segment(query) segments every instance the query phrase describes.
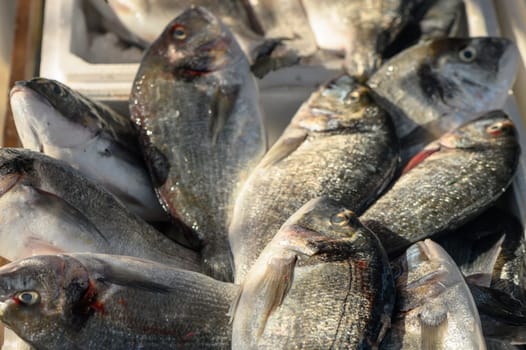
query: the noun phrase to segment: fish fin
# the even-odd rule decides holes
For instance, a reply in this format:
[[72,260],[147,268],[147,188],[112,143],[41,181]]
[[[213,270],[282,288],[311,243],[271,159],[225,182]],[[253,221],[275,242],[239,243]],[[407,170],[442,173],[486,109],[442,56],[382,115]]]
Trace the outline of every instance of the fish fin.
[[438,144],[434,147],[426,148],[421,151],[412,157],[404,167],[401,174],[402,175],[408,172],[422,162],[427,158],[433,154],[440,150],[440,145]]
[[256,290],[263,291],[264,296],[263,301],[262,319],[256,331],[256,335],[258,338],[262,335],[269,317],[275,309],[281,305],[292,284],[293,274],[297,258],[295,256],[288,258],[271,258],[268,262],[264,273],[256,285]]
[[493,274],[483,273],[485,272],[481,272],[477,273],[474,273],[469,275],[465,277],[466,282],[471,284],[474,285],[485,287],[489,287],[491,283],[492,275]]
[[425,303],[419,315],[421,330],[421,350],[433,350],[442,348],[443,339],[447,330],[447,310],[444,305],[436,303]]
[[284,138],[280,138],[271,148],[265,155],[258,165],[258,167],[264,168],[272,166],[279,162],[288,156],[296,150],[304,141],[308,135],[307,131],[299,128],[297,133],[296,131],[291,137]]
[[229,324],[232,324],[234,320],[237,309],[238,306],[243,292],[243,288],[242,284],[236,293],[236,294],[230,306],[227,316],[229,316]]
[[214,103],[212,107],[212,117],[211,117],[209,129],[212,145],[215,145],[219,134],[223,129],[235,105],[240,91],[240,85],[227,85],[225,86],[218,86],[215,92],[215,95],[213,99]]
[[252,62],[251,71],[257,78],[261,79],[270,72],[280,69],[300,64],[301,58],[295,50],[289,48],[285,45],[283,45],[283,38],[271,38],[273,39],[268,39],[254,49]]
[[[122,264],[112,263],[107,260],[97,259],[99,258],[92,258],[99,262],[103,268],[101,275],[96,278],[97,281],[103,283],[109,283],[145,291],[156,293],[161,293],[163,294],[168,293],[174,289],[169,286],[154,281],[148,278],[150,277],[142,274],[137,271],[133,270]],[[128,257],[126,259],[144,262],[145,260],[133,257]]]
[[44,240],[38,237],[31,236],[26,239],[25,244],[25,249],[28,254],[32,256],[34,255],[53,254],[57,254],[64,253],[67,252],[59,248],[51,243]]
[[38,200],[45,204],[47,209],[56,213],[60,213],[61,218],[66,221],[68,221],[78,226],[84,230],[90,232],[95,236],[99,236],[106,244],[109,240],[98,229],[91,221],[91,220],[75,207],[69,204],[66,200],[55,194],[36,187],[33,187],[36,193],[41,196]]
[[469,283],[468,285],[475,301],[480,315],[488,316],[494,320],[494,323],[500,323],[504,325],[526,327],[526,306],[523,302],[504,292],[497,289],[479,286]]

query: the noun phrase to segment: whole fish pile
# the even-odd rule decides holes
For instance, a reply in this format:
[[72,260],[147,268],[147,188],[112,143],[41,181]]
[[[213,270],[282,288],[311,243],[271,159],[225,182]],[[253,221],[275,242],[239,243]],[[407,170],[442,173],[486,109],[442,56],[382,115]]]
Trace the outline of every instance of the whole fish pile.
[[[463,2],[459,0],[208,1],[114,0],[97,6],[112,6],[123,25],[136,32],[127,36],[148,43],[129,96],[129,117],[59,82],[41,77],[15,83],[9,97],[22,148],[0,148],[0,318],[5,349],[514,349],[526,344],[526,241],[521,223],[509,210],[507,194],[520,163],[519,131],[502,109],[517,72],[519,56],[515,44],[503,37],[467,37]],[[314,90],[294,114],[278,116],[290,121],[276,142],[267,146],[264,113],[260,108],[257,77],[293,64],[309,67],[310,62],[336,59],[342,64],[339,72]]]

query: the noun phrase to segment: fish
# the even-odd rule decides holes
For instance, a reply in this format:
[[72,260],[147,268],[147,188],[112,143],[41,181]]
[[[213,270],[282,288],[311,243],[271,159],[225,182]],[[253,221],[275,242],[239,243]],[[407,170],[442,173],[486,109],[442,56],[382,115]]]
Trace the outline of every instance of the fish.
[[412,9],[415,5],[421,2],[421,0],[371,0],[367,1],[347,0],[335,0],[327,2],[321,2],[313,0],[301,0],[319,47],[326,50],[338,51],[345,54],[344,68],[347,74],[357,77],[364,81],[371,76],[382,63],[382,53],[406,24],[410,17]]
[[201,258],[199,253],[177,244],[149,225],[139,217],[127,211],[125,207],[99,185],[89,180],[81,173],[62,161],[54,159],[46,155],[26,149],[0,148],[0,223],[0,239],[3,243],[0,247],[0,255],[11,261],[30,255],[46,253],[57,253],[68,251],[107,253],[139,257],[194,271],[202,271]]
[[400,349],[486,349],[480,318],[476,305],[469,288],[455,263],[441,247],[430,239],[426,239],[410,246],[403,255],[391,263],[395,280],[397,298],[391,327],[387,333],[380,347],[387,350]]
[[[227,312],[238,291],[238,286],[218,281],[198,273],[179,269],[147,260],[124,256],[86,253],[41,255],[18,260],[0,268],[0,320],[28,343],[38,349],[165,349],[170,348],[193,349],[228,349],[231,343],[231,328],[228,321]],[[159,307],[165,311],[159,316]]]
[[231,33],[217,17],[203,7],[192,7],[170,22],[164,31],[145,53],[134,81],[130,98],[130,116],[139,127],[144,154],[157,191],[165,207],[170,214],[194,230],[198,239],[203,242],[202,255],[209,274],[221,280],[231,281],[233,272],[227,230],[238,187],[263,155],[266,148],[266,138],[259,106],[257,86],[247,61]]
[[191,6],[200,6],[206,8],[221,20],[231,31],[250,63],[252,70],[258,78],[262,78],[271,71],[297,64],[300,58],[296,53],[285,48],[283,41],[288,38],[274,37],[265,37],[259,23],[255,20],[253,10],[242,0],[215,1],[207,0],[176,1],[166,0],[108,0],[108,5],[112,8],[116,15],[129,30],[149,44],[156,40],[167,24]]
[[491,284],[492,288],[505,292],[521,302],[526,304],[526,241],[523,226],[516,217],[503,211],[500,216],[502,223],[506,231],[505,238],[502,244],[502,249],[496,261],[493,272]]
[[253,21],[267,39],[282,39],[281,43],[287,48],[296,53],[298,58],[307,59],[317,53],[318,48],[313,31],[309,25],[303,1],[299,0],[290,0],[286,1],[272,0],[248,0],[253,16]]
[[285,221],[306,202],[315,197],[326,196],[341,203],[351,210],[360,214],[378,196],[391,180],[398,165],[398,141],[389,115],[371,100],[368,88],[358,83],[349,75],[342,75],[331,80],[318,89],[300,107],[283,133],[251,173],[236,199],[232,220],[228,232],[235,263],[235,282],[241,282],[249,268]]
[[222,1],[221,4],[215,1],[205,0],[178,1],[164,0],[107,0],[108,4],[120,20],[129,30],[147,43],[151,43],[156,40],[167,24],[191,6],[201,6],[206,8],[212,12],[235,33],[236,37],[248,33],[260,34],[261,32],[257,26],[253,25],[250,18],[251,14],[244,5],[243,1],[235,0]]
[[119,114],[104,104],[91,99],[55,80],[43,78],[17,81],[10,92],[10,101],[16,128],[23,147],[46,154],[54,158],[63,160],[93,180],[100,183],[134,213],[149,221],[168,221],[168,216],[163,210],[155,193],[151,179],[139,148],[139,135],[129,117]]
[[418,3],[418,4],[412,8],[411,14],[407,23],[396,37],[383,52],[382,59],[387,60],[402,51],[418,43],[440,38],[453,37],[464,37],[469,36],[464,0],[431,0]]
[[476,285],[472,284],[468,284],[480,315],[484,337],[514,344],[526,344],[526,304],[518,300],[506,293],[496,289]]
[[287,220],[265,248],[244,279],[239,296],[233,308],[233,330],[232,343],[233,349],[364,349],[377,348],[389,326],[395,298],[394,283],[386,253],[375,235],[360,224],[356,215],[338,203],[322,197],[310,200]]
[[391,113],[401,142],[403,164],[425,145],[443,134],[489,111],[502,108],[517,74],[519,54],[516,46],[510,39],[495,37],[476,37],[474,38],[444,38],[427,41],[406,49],[385,62],[371,77],[367,82],[376,100]]
[[390,189],[365,211],[360,219],[367,227],[377,234],[391,256],[400,253],[411,244],[428,237],[437,237],[445,232],[453,230],[475,217],[493,204],[511,184],[518,165],[520,150],[516,128],[513,123],[503,111],[492,111],[472,121],[467,122],[428,145],[405,166],[401,176],[394,183]]

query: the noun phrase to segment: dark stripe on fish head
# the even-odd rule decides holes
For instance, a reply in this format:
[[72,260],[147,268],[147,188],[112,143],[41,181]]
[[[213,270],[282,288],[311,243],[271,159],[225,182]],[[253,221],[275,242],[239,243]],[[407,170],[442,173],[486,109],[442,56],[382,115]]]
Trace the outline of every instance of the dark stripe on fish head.
[[48,337],[56,328],[58,324],[76,325],[78,316],[74,312],[76,305],[82,298],[89,286],[89,278],[88,273],[84,266],[75,259],[64,255],[42,255],[16,261],[0,268],[0,319],[9,326],[24,339],[34,344],[41,337]]
[[161,35],[152,45],[145,59],[160,60],[164,70],[169,71],[177,78],[190,81],[203,75],[220,69],[242,55],[237,43],[233,40],[230,31],[210,12],[202,7],[191,7],[168,24]]
[[517,146],[517,132],[513,123],[503,111],[491,111],[476,119],[468,122],[464,124],[457,129],[443,136],[439,141],[446,146],[465,149],[474,149],[484,147],[495,147],[507,145],[513,146]]

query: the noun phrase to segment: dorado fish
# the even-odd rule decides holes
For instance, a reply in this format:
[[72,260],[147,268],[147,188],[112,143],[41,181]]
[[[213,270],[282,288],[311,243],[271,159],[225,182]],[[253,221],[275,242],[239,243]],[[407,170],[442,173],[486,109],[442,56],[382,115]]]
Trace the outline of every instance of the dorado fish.
[[167,209],[171,214],[195,230],[204,243],[203,254],[205,264],[214,277],[227,281],[232,279],[231,255],[226,234],[237,188],[265,151],[265,137],[258,102],[257,87],[246,59],[229,30],[212,13],[201,7],[193,7],[173,20],[145,54],[134,82],[130,100],[130,109],[132,117],[140,128],[145,156],[154,180],[154,184]]
[[407,160],[429,142],[461,124],[478,116],[485,112],[501,108],[505,103],[510,88],[515,79],[518,66],[518,51],[514,43],[506,38],[486,37],[482,38],[454,38],[436,39],[413,46],[403,51],[386,62],[370,79],[367,83],[374,93],[377,99],[393,116],[403,151],[402,158]]
[[493,204],[511,183],[518,164],[520,149],[515,126],[502,111],[492,111],[481,117],[467,123],[445,135],[429,145],[409,162],[404,169],[404,173],[385,194],[374,203],[361,217],[361,221],[369,228],[376,233],[390,254],[397,253],[414,242],[452,230],[465,223]]
[[286,38],[270,36],[266,39],[263,35],[262,29],[257,21],[254,21],[254,15],[243,0],[214,1],[208,0],[190,0],[184,1],[162,0],[109,0],[108,3],[123,23],[133,32],[148,43],[153,42],[160,34],[168,23],[192,6],[202,6],[208,9],[216,16],[229,28],[247,57],[258,77],[261,78],[270,71],[298,63],[299,56],[284,49],[282,42]]
[[381,349],[389,350],[400,349],[472,349],[477,350],[486,349],[478,311],[470,291],[455,263],[439,245],[430,240],[426,240],[413,245],[398,259],[393,264],[397,296],[397,300],[391,327],[381,345]]
[[35,78],[31,80],[17,82],[10,92],[10,100],[17,132],[24,148],[44,153],[54,158],[63,160],[92,180],[100,183],[128,207],[133,212],[150,221],[167,220],[167,215],[160,206],[139,148],[139,136],[131,121],[104,105],[88,98],[57,81],[43,78]]
[[393,281],[386,253],[375,235],[360,224],[356,215],[335,202],[321,197],[308,202],[289,219],[265,248],[246,276],[233,317],[233,337],[232,344],[234,349],[367,349],[377,347],[388,328],[395,298]]
[[423,0],[334,0],[330,1],[302,0],[310,24],[316,38],[318,46],[323,49],[341,51],[345,53],[345,68],[348,74],[366,79],[381,65],[381,58],[383,51],[401,30],[408,20],[413,7]]
[[130,213],[108,193],[80,173],[63,162],[29,150],[0,148],[0,237],[1,243],[0,255],[10,260],[18,259],[35,253],[73,251],[107,253],[134,256],[161,262],[177,267],[195,271],[201,271],[199,254],[175,243],[154,229],[141,219]]
[[[80,349],[100,350],[105,349],[229,349],[231,341],[231,327],[228,321],[227,312],[238,290],[237,286],[217,281],[207,276],[136,258],[101,254],[64,254],[60,255],[43,255],[19,260],[0,268],[0,320],[31,345],[41,350]],[[159,315],[160,308],[164,312]]]
[[361,213],[390,182],[398,163],[398,142],[389,116],[371,100],[368,89],[349,76],[343,75],[322,86],[299,109],[287,128],[250,175],[237,198],[232,221],[229,231],[229,238],[234,257],[237,281],[241,282],[246,272],[285,221],[306,202],[318,196],[326,196],[341,203],[357,213]]

